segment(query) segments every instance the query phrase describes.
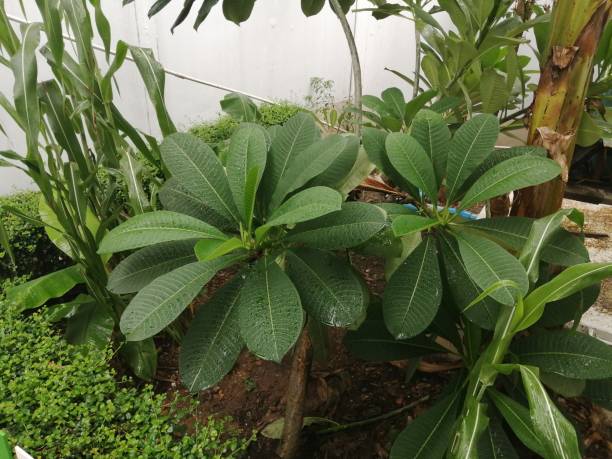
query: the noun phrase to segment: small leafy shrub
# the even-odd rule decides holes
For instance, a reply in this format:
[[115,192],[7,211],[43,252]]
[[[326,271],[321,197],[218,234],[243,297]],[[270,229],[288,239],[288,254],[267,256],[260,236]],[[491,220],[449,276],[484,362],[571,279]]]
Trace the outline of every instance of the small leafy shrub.
[[[231,115],[226,115],[213,122],[197,124],[192,126],[188,132],[208,144],[215,145],[219,144],[229,139],[240,124],[240,117],[235,117]],[[266,127],[280,125],[284,124],[301,109],[296,105],[287,102],[283,102],[278,104],[264,104],[257,108],[258,117],[254,121]]]
[[131,386],[131,380],[125,379],[118,382],[108,364],[109,352],[103,352],[91,346],[77,348],[69,345],[57,335],[40,312],[25,318],[0,302],[3,317],[0,321],[0,430],[4,430],[12,443],[20,445],[35,457],[46,458],[204,458],[221,458],[238,457],[246,448],[250,441],[234,436],[226,430],[225,421],[210,419],[205,425],[195,424],[193,433],[187,434],[183,425],[186,409],[179,409],[178,404],[184,405],[186,401],[178,400],[168,405],[164,396],[155,394],[150,385],[137,389]]
[[[7,252],[0,245],[0,279],[16,276],[38,277],[66,264],[66,256],[50,241],[43,228],[37,227],[10,213],[4,211],[0,217],[7,232],[9,242],[18,263],[14,267]],[[0,213],[3,207],[11,207],[26,215],[37,217],[40,194],[35,192],[20,192],[12,195],[0,197]]]
[[205,389],[215,384],[232,368],[244,345],[262,358],[279,362],[297,341],[305,324],[306,312],[310,320],[337,327],[358,323],[364,317],[369,298],[363,283],[346,258],[335,252],[362,244],[386,226],[386,213],[376,206],[358,202],[343,203],[343,198],[353,186],[353,166],[358,159],[359,141],[354,135],[331,135],[323,138],[311,115],[300,111],[282,127],[268,130],[252,123],[243,124],[234,132],[229,145],[225,168],[209,146],[190,134],[176,134],[166,137],[161,146],[162,160],[173,176],[160,191],[160,198],[166,210],[142,214],[129,220],[107,234],[100,244],[100,252],[105,254],[140,249],[119,264],[109,278],[109,288],[116,294],[136,293],[121,317],[121,329],[130,343],[148,339],[174,322],[218,271],[234,265],[240,272],[200,308],[182,343],[180,365],[182,379],[191,390]]

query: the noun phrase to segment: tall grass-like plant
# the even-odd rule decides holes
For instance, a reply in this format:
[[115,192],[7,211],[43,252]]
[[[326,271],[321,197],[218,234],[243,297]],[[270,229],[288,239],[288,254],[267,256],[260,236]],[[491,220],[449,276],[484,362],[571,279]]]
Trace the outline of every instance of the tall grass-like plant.
[[[102,346],[106,345],[124,308],[123,299],[107,290],[109,259],[97,254],[98,243],[105,233],[128,215],[142,213],[151,207],[142,185],[140,156],[159,169],[160,163],[155,139],[140,133],[123,117],[113,101],[114,76],[130,51],[141,73],[158,115],[161,131],[166,135],[176,131],[163,102],[163,71],[149,50],[131,47],[119,40],[110,61],[111,28],[101,9],[100,1],[92,1],[97,31],[102,40],[109,65],[106,73],[100,69],[93,46],[94,30],[88,4],[83,0],[68,2],[53,0],[38,3],[42,22],[23,24],[19,35],[11,27],[2,2],[0,5],[0,44],[2,51],[1,63],[12,71],[14,79],[13,101],[2,95],[0,104],[22,130],[26,140],[26,152],[0,151],[2,166],[14,167],[26,172],[41,192],[39,215],[26,215],[8,206],[3,209],[46,229],[52,241],[74,261],[74,265],[13,289],[8,293],[7,300],[24,310],[39,307],[50,299],[60,297],[79,284],[85,284],[87,292],[68,304],[57,307],[57,315],[69,317],[67,333],[72,343],[95,342]],[[150,357],[154,352],[153,342],[138,346],[129,345],[124,348],[125,355]],[[139,358],[130,358],[133,368],[142,376],[150,378],[153,365]],[[54,75],[52,79],[40,82],[37,58],[39,53]],[[120,195],[129,196],[129,204],[120,199]],[[63,35],[71,33],[74,40],[66,40]]]
[[[475,204],[507,192],[547,181],[561,173],[560,166],[535,147],[494,150],[500,126],[493,115],[478,115],[460,127],[452,136],[440,114],[425,110],[415,116],[410,134],[365,130],[364,142],[372,160],[395,182],[418,197],[413,210],[399,206],[394,212],[392,226],[396,237],[416,236],[422,240],[393,273],[384,292],[382,317],[373,316],[347,338],[349,347],[363,357],[376,360],[410,358],[441,352],[440,343],[460,360],[464,368],[439,402],[400,433],[390,453],[393,458],[487,457],[492,450],[517,457],[504,429],[509,427],[528,448],[547,458],[580,458],[578,443],[573,427],[560,413],[544,386],[563,394],[580,395],[588,384],[594,387],[612,377],[612,347],[588,335],[557,328],[570,320],[577,325],[583,312],[597,299],[599,282],[612,275],[611,263],[588,263],[588,255],[579,237],[560,226],[566,217],[582,226],[582,215],[574,210],[563,210],[538,220],[521,217],[505,217],[471,220],[463,212]],[[512,378],[519,373],[522,385]],[[376,349],[366,343],[380,342]],[[557,266],[568,267],[559,274]],[[441,196],[445,205],[437,205]]]

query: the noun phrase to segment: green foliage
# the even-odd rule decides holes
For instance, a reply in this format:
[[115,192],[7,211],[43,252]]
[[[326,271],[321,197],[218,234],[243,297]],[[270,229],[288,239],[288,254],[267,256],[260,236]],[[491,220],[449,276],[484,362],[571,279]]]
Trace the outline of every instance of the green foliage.
[[[363,244],[386,227],[386,214],[379,207],[359,202],[344,203],[338,190],[353,172],[360,144],[350,135],[332,135],[322,139],[312,116],[299,111],[274,133],[252,123],[244,123],[235,130],[229,142],[225,167],[207,144],[189,134],[176,134],[166,137],[160,149],[164,163],[176,181],[167,182],[160,194],[167,210],[136,216],[109,232],[100,244],[101,252],[109,253],[145,247],[120,263],[111,279],[122,291],[139,291],[121,316],[121,329],[130,342],[148,339],[172,323],[219,270],[232,266],[239,271],[234,281],[214,295],[201,310],[216,309],[215,315],[196,320],[185,336],[179,365],[183,380],[192,391],[207,388],[219,381],[231,368],[243,344],[260,357],[279,362],[297,341],[305,322],[305,310],[322,323],[337,326],[354,324],[363,319],[368,301],[363,285],[346,260],[334,252]],[[253,115],[251,102],[240,98],[226,99],[226,108],[245,119]],[[197,261],[188,261],[183,250],[188,239],[194,240]],[[167,187],[190,199],[165,199]]]
[[2,207],[11,207],[27,215],[34,216],[38,215],[38,204],[41,196],[35,192],[20,192],[9,196],[0,197],[0,209],[2,222],[6,230],[10,246],[18,262],[14,266],[9,255],[4,249],[0,248],[0,278],[6,278],[24,275],[34,278],[48,273],[49,266],[61,267],[67,263],[66,256],[56,247],[52,244],[43,228],[35,226],[14,215],[7,212],[2,212]]
[[224,420],[210,419],[204,424],[197,421],[187,433],[188,411],[193,408],[192,402],[179,396],[169,404],[165,396],[154,393],[151,385],[136,389],[130,379],[119,380],[107,363],[112,351],[103,351],[93,346],[73,347],[62,340],[39,312],[25,319],[12,308],[2,303],[3,318],[0,322],[0,422],[0,428],[6,432],[12,444],[18,444],[35,457],[59,457],[66,458],[89,457],[110,458],[123,457],[218,458],[239,457],[251,441],[242,438],[231,431]]

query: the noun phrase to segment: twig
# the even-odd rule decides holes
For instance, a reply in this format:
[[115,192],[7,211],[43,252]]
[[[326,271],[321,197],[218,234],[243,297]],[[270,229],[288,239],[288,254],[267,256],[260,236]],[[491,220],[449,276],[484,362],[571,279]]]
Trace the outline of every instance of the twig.
[[427,395],[419,399],[404,406],[381,415],[352,423],[339,425],[317,431],[316,433],[322,435],[334,433],[351,429],[361,427],[394,417],[428,400],[431,396]]

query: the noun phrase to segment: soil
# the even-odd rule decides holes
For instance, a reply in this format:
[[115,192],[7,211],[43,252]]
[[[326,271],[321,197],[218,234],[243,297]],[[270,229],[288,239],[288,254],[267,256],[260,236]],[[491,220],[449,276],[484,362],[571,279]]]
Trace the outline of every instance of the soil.
[[[344,330],[332,330],[329,335],[328,360],[314,362],[309,381],[305,415],[325,418],[344,424],[380,416],[415,402],[416,406],[390,418],[361,427],[320,436],[308,428],[304,432],[301,458],[326,459],[338,458],[365,459],[387,458],[395,436],[412,420],[427,409],[452,376],[453,370],[439,371],[444,363],[433,361],[422,367],[407,381],[406,365],[401,363],[379,363],[365,362],[352,357],[342,344]],[[232,371],[216,386],[198,394],[199,406],[196,416],[204,421],[210,416],[222,417],[229,416],[234,427],[247,437],[255,430],[259,431],[275,420],[283,416],[284,404],[283,396],[288,379],[291,357],[287,356],[280,365],[258,359],[244,350]],[[560,407],[575,424],[582,437],[585,449],[585,458],[612,458],[612,429],[608,412],[593,406],[585,399],[558,399]],[[168,341],[161,343],[161,351],[158,375],[158,390],[178,389],[187,395],[178,378],[178,348]],[[384,287],[383,260],[373,257],[353,256],[353,263],[362,274],[372,292],[380,295]],[[246,457],[253,459],[275,459],[278,441],[259,435],[250,447]],[[203,301],[235,273],[226,271],[219,274],[199,300]],[[522,458],[532,457],[516,442],[517,450]]]

